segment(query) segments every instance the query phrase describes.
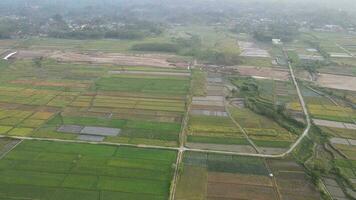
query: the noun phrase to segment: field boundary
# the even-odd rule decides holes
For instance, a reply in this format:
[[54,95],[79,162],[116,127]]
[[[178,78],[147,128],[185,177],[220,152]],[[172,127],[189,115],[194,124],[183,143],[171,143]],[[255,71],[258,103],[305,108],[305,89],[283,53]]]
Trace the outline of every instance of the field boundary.
[[225,100],[224,99],[224,104],[226,112],[228,113],[229,117],[235,125],[236,126],[239,128],[244,135],[245,137],[251,145],[256,151],[256,152],[260,154],[260,152],[258,148],[255,144],[250,138],[243,127],[234,119],[229,109],[228,108],[228,107]]
[[23,140],[19,140],[18,142],[7,151],[0,156],[0,161],[2,159],[9,153],[14,149],[21,143],[22,143]]

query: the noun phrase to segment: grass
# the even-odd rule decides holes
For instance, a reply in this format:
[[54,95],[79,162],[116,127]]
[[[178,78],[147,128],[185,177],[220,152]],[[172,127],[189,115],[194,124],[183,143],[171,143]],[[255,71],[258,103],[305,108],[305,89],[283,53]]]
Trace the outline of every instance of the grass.
[[69,196],[61,198],[64,199],[71,199],[75,196],[78,199],[113,199],[119,199],[125,197],[129,199],[165,199],[168,197],[170,182],[173,171],[172,165],[175,161],[176,153],[172,151],[141,149],[126,147],[120,147],[80,144],[61,143],[33,141],[24,141],[4,158],[0,162],[0,172],[1,176],[0,185],[0,197],[8,199],[11,198],[44,198],[48,195],[49,199],[57,199],[55,191],[67,191],[63,193]]
[[188,125],[188,130],[190,135],[196,136],[225,137],[241,137],[241,133],[239,129],[233,123],[228,117],[203,116],[199,116],[193,115],[190,118]]
[[175,27],[168,31],[167,35],[174,38],[179,37],[184,37],[182,38],[188,37],[191,35],[197,35],[200,37],[203,49],[209,49],[222,52],[233,53],[239,54],[240,50],[237,44],[237,36],[229,31],[226,27],[222,26],[203,26],[193,25],[191,26],[183,26]]
[[207,181],[207,175],[208,177],[207,170],[204,168],[184,165],[182,169],[182,173],[179,179],[179,181],[177,186],[177,190],[176,196],[177,200],[188,200],[186,199],[202,200],[206,199]]
[[185,94],[188,90],[189,86],[189,82],[185,80],[176,80],[168,79],[160,78],[162,79],[142,78],[139,79],[135,78],[113,77],[108,78],[103,78],[96,82],[96,86],[98,90],[109,91],[125,91],[134,92],[153,93],[176,94]]
[[0,126],[0,134],[5,134],[6,133],[14,127],[10,126]]
[[206,72],[205,72],[198,70],[194,69],[192,72],[192,92],[193,96],[204,96],[206,93],[206,80],[207,76]]
[[273,67],[272,60],[271,58],[264,58],[248,57],[241,57],[241,61],[243,65],[249,66],[266,67]]
[[7,135],[16,136],[28,136],[32,133],[34,129],[30,128],[13,128],[12,130],[7,133]]
[[250,145],[248,141],[244,138],[225,137],[218,137],[204,136],[200,136],[188,135],[187,140],[188,142],[199,143],[218,144],[222,144],[241,145]]
[[208,154],[204,153],[190,152],[186,152],[183,162],[185,165],[199,167],[207,168],[208,172],[237,173],[268,176],[268,171],[264,163],[263,159],[257,158],[240,156],[222,155],[210,153]]

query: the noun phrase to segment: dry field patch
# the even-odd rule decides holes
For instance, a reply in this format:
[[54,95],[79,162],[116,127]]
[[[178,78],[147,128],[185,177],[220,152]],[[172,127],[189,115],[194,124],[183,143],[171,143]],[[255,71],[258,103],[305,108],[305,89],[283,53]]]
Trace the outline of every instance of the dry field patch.
[[268,79],[272,79],[276,80],[285,81],[289,80],[289,72],[286,70],[282,69],[270,68],[265,67],[245,66],[239,66],[237,67],[233,67],[241,74],[239,75],[246,76],[259,77]]
[[327,87],[329,88],[345,90],[356,91],[356,86],[355,88],[356,82],[356,77],[350,76],[345,76],[329,74],[320,74],[318,79],[317,82],[317,83],[323,87]]
[[208,177],[208,182],[217,183],[236,184],[248,185],[261,186],[271,187],[273,186],[272,182],[270,178],[266,176],[259,176],[253,175],[237,174],[225,173],[209,172]]
[[212,182],[208,183],[208,199],[237,199],[270,200],[275,200],[276,198],[276,194],[273,188],[271,187],[260,186],[244,185],[237,184],[221,183],[210,183]]

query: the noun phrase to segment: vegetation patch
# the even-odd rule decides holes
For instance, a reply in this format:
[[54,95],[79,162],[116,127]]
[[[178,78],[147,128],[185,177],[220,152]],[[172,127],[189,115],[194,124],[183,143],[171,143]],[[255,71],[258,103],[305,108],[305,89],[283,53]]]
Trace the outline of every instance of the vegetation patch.
[[[47,142],[31,141],[24,141],[0,161],[0,173],[2,178],[0,181],[0,193],[2,198],[39,198],[46,194],[53,196],[50,192],[59,191],[68,191],[64,193],[70,196],[76,193],[76,197],[82,199],[97,199],[100,195],[105,199],[121,198],[123,197],[132,198],[157,199],[166,199],[169,193],[170,181],[173,171],[172,165],[175,161],[176,154],[172,151],[154,150],[148,150],[125,147],[118,147],[94,145]],[[102,189],[105,193],[101,194]]]

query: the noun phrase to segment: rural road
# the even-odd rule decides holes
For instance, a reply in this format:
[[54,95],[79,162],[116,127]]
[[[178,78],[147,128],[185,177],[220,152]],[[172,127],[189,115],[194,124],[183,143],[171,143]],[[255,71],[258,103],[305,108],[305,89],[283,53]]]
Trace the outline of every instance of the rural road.
[[292,67],[291,63],[288,60],[288,64],[291,76],[294,84],[296,88],[297,92],[304,114],[306,118],[307,127],[306,128],[303,132],[303,133],[298,139],[285,153],[281,154],[281,157],[283,157],[291,153],[302,141],[306,136],[308,136],[310,128],[311,128],[311,121],[306,105],[303,97],[301,92]]

